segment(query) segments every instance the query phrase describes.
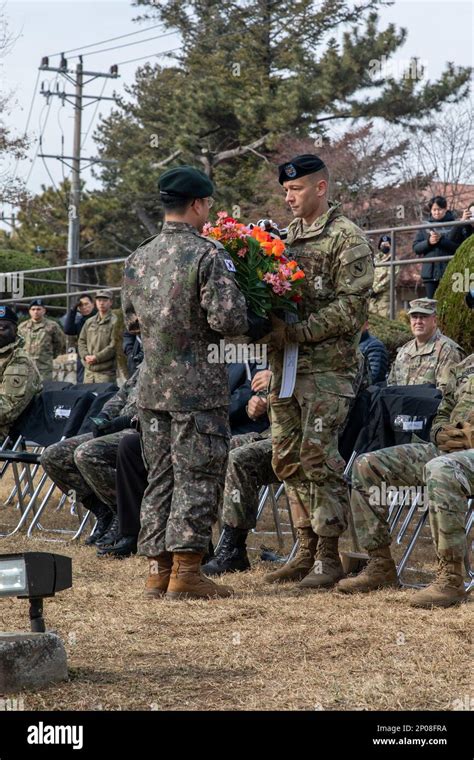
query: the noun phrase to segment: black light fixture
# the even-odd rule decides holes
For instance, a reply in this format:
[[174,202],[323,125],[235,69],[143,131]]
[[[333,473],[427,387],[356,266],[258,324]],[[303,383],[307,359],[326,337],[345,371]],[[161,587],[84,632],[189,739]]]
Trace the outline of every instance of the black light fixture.
[[21,554],[10,554],[0,555],[0,597],[15,597],[29,599],[30,605],[29,613],[32,632],[45,632],[45,623],[43,617],[43,598],[54,596],[56,592],[72,587],[72,561],[70,557],[44,552],[26,552]]

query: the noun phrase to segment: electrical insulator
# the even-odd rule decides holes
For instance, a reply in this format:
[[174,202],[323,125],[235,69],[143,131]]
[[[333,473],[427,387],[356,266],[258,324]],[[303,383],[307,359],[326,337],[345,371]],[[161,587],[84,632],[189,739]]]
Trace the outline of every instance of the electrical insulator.
[[48,67],[49,65],[49,58],[47,57],[43,57],[41,60],[41,66]]
[[110,67],[110,74],[116,76],[118,75],[118,65],[115,64]]
[[64,70],[67,69],[67,61],[64,55],[65,54],[61,54],[60,66],[59,68]]

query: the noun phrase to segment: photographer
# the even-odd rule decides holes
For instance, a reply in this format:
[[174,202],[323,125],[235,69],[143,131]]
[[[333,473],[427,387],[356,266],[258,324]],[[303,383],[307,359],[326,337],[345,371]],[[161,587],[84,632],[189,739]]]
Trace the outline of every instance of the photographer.
[[[419,230],[413,244],[413,251],[417,256],[428,257],[440,257],[454,254],[459,244],[453,240],[452,236],[455,228],[447,226],[439,230],[431,229]],[[448,261],[423,263],[421,275],[425,286],[427,298],[432,299],[447,266]],[[429,223],[443,223],[455,221],[455,216],[447,207],[447,200],[442,196],[433,196],[428,205],[430,210]]]

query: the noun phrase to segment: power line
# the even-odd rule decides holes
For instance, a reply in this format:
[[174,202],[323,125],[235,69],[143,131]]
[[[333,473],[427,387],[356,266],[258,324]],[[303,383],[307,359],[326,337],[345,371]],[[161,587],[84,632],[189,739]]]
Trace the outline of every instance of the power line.
[[[23,137],[26,137],[30,121],[37,92],[37,88],[40,74],[40,71],[38,70],[33,92],[30,104],[26,123],[23,135]],[[17,158],[14,173],[13,179],[16,179],[20,158]]]
[[154,57],[158,57],[183,49],[183,45],[175,48],[157,53],[144,56],[137,58],[124,61],[118,63],[117,66],[120,66],[139,61],[152,58]]
[[86,141],[91,128],[97,113],[98,108],[106,86],[108,80],[104,78],[104,82],[99,97],[95,106],[94,111],[92,116],[88,127],[85,133],[81,143],[81,149],[83,148]]
[[[44,106],[40,114],[39,119],[40,134],[38,140],[36,149],[34,157],[33,157],[31,166],[26,179],[25,184],[27,185],[31,175],[38,155],[39,149],[41,145],[44,132],[48,120],[51,107],[52,99],[50,99],[48,103]],[[41,118],[45,108],[47,108],[46,116],[42,126],[41,125]],[[53,83],[53,88],[58,78],[58,74],[57,73]]]
[[60,51],[56,53],[50,55],[49,57],[53,57],[57,55],[66,54],[80,50],[88,49],[88,48],[104,44],[109,42],[147,32],[152,29],[160,27],[164,28],[166,26],[163,23],[159,24],[153,25],[137,31],[114,37],[99,41],[98,42],[64,51]]
[[125,43],[121,45],[115,46],[108,48],[101,49],[97,51],[93,51],[86,54],[88,56],[111,51],[122,48],[144,43],[146,42],[164,38],[170,36],[174,35],[177,33],[173,31],[162,35],[157,35],[149,38],[143,39],[128,43]]

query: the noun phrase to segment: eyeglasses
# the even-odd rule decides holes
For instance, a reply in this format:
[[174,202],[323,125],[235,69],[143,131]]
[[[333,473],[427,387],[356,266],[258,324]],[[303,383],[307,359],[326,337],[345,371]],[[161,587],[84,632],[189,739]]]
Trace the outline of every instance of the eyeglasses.
[[210,197],[207,198],[208,206],[210,209],[213,206],[214,202],[214,198]]

